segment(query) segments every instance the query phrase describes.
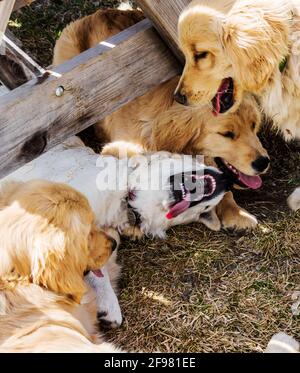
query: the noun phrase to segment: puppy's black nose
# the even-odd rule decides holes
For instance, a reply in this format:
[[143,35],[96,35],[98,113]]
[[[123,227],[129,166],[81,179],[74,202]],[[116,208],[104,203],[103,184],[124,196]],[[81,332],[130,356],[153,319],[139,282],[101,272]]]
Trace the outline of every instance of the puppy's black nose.
[[252,167],[257,171],[261,173],[261,172],[265,171],[268,167],[270,163],[270,159],[267,157],[262,156],[258,158],[253,162],[252,163]]
[[179,89],[176,93],[175,91],[174,97],[175,101],[182,105],[187,106],[187,97],[186,95],[181,93]]
[[111,238],[110,237],[111,245],[112,252],[113,252],[117,249],[118,245],[117,241],[115,239]]

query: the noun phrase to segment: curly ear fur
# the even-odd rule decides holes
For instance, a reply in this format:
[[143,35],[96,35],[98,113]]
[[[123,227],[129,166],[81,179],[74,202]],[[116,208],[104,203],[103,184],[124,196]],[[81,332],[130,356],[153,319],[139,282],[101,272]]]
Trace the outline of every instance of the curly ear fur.
[[[63,232],[59,229],[53,230],[50,228],[43,236],[37,239],[37,246],[35,252],[39,251],[32,263],[32,273],[31,275],[33,283],[43,286],[55,292],[70,295],[75,301],[79,303],[83,295],[86,291],[83,274],[87,267],[88,248],[86,236],[74,236],[74,232]],[[74,252],[78,253],[74,259]]]
[[224,19],[223,24],[222,42],[226,53],[231,61],[237,78],[245,90],[253,92],[259,92],[265,85],[272,76],[273,72],[279,70],[280,61],[288,54],[289,46],[289,36],[291,17],[290,10],[287,1],[283,0],[245,0],[243,1],[237,1]]
[[0,234],[1,238],[0,257],[0,276],[9,275],[12,270],[21,276],[29,276],[32,282],[56,292],[72,296],[78,303],[85,291],[85,287],[83,275],[89,264],[90,257],[89,240],[88,240],[94,217],[91,209],[85,197],[67,185],[38,181],[32,181],[27,183],[14,184],[5,186],[0,196]]

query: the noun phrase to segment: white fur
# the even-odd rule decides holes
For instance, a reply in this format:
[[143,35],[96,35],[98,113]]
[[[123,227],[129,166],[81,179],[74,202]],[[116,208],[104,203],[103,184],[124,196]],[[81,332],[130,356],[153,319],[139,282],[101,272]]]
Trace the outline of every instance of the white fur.
[[118,300],[111,283],[108,270],[106,266],[101,269],[104,276],[105,277],[99,278],[94,273],[90,272],[85,278],[95,291],[96,293],[96,299],[98,310],[98,315],[99,319],[108,322],[111,328],[119,327],[122,323],[122,315]]
[[[4,178],[1,182],[9,181],[26,181],[34,179],[42,179],[69,184],[87,197],[95,213],[98,225],[103,228],[115,228],[121,233],[129,225],[126,200],[129,190],[138,189],[135,200],[130,203],[132,207],[136,208],[142,217],[142,229],[145,234],[154,237],[165,237],[166,230],[172,226],[180,224],[185,224],[198,220],[201,213],[212,209],[220,202],[224,194],[220,194],[217,198],[191,208],[176,218],[171,220],[166,218],[168,204],[172,202],[168,185],[168,179],[171,175],[170,168],[171,163],[174,168],[173,174],[195,170],[203,171],[204,165],[195,161],[183,164],[181,155],[173,155],[167,152],[159,152],[146,156],[142,155],[129,160],[125,159],[116,160],[113,156],[99,156],[92,149],[85,146],[78,137],[74,137],[58,146]],[[162,172],[161,177],[162,185],[156,190],[149,188],[149,167],[151,166],[152,180],[157,180],[161,168]],[[110,182],[118,183],[120,189],[115,189],[115,185],[108,185],[104,177],[107,172],[111,174],[117,163],[119,169],[116,181],[114,175]],[[104,173],[101,167],[105,164],[107,166]],[[132,171],[128,174],[128,168]]]
[[[263,93],[261,97],[261,102],[265,113],[272,119],[274,124],[281,133],[286,141],[290,141],[294,139],[300,139],[300,4],[298,0],[290,0],[285,3],[289,5],[290,10],[293,14],[293,18],[290,39],[290,53],[286,67],[282,73],[278,70],[273,76],[272,84],[268,84],[267,88]],[[299,191],[288,199],[289,206],[295,210],[299,209],[300,204],[299,199]]]
[[292,194],[288,199],[288,203],[291,209],[295,211],[298,211],[296,210],[300,209],[300,187],[298,187]]
[[[142,231],[147,235],[154,237],[166,238],[166,232],[171,226],[187,224],[196,221],[200,221],[200,215],[209,204],[208,212],[210,210],[220,202],[224,195],[222,194],[207,203],[198,205],[188,209],[186,212],[171,220],[167,220],[165,216],[167,212],[167,207],[169,200],[169,189],[153,190],[147,188],[147,186],[140,182],[139,185],[144,185],[144,189],[137,192],[137,198],[131,204],[144,218],[141,225]],[[187,164],[182,165],[181,157],[176,154],[172,155],[167,152],[157,152],[151,159],[151,169],[154,175],[158,175],[160,170],[162,170],[162,178],[167,186],[167,181],[170,176],[170,165],[174,165],[174,175],[183,171],[187,172],[194,170],[202,170],[204,165],[195,163]],[[143,168],[143,164],[136,163],[136,168],[131,174],[129,183],[131,188],[135,190],[135,180],[142,180],[147,184],[148,178],[142,174],[148,170]]]
[[[129,227],[128,212],[126,198],[129,190],[134,190],[138,187],[137,180],[143,180],[137,191],[135,200],[129,203],[139,212],[142,218],[141,230],[149,236],[165,238],[167,230],[170,226],[189,223],[193,221],[200,221],[200,214],[213,209],[223,197],[225,192],[212,200],[198,205],[191,208],[174,219],[170,220],[166,219],[167,207],[172,202],[168,180],[170,176],[170,163],[174,165],[174,174],[194,170],[203,170],[205,165],[195,162],[188,165],[182,163],[181,156],[163,152],[153,154],[148,156],[145,164],[145,157],[134,157],[129,160],[125,159],[118,160],[110,156],[99,156],[91,149],[85,146],[78,137],[73,137],[5,178],[1,182],[9,180],[25,181],[33,179],[44,179],[57,182],[67,183],[85,195],[88,199],[94,211],[98,225],[115,238],[117,231],[121,233],[125,228]],[[99,278],[92,274],[87,276],[88,281],[96,291],[98,308],[98,312],[107,315],[102,318],[115,326],[120,325],[122,318],[117,298],[110,282],[108,271],[108,267],[103,269],[104,278]],[[113,172],[116,162],[119,167],[117,180],[112,177],[111,183],[119,182],[120,190],[116,190],[113,185],[107,184],[102,172],[103,163],[107,163],[109,172]],[[156,179],[160,168],[162,169],[162,181],[163,187],[158,190],[147,189],[149,178],[149,163]],[[131,170],[128,178],[128,168]],[[110,233],[113,227],[114,234]],[[106,187],[111,187],[109,191]]]

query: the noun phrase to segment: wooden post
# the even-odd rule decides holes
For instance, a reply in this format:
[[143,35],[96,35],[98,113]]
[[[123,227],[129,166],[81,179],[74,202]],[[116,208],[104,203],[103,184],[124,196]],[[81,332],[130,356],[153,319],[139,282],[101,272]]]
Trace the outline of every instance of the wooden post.
[[96,123],[122,106],[160,84],[179,74],[181,69],[176,59],[160,38],[148,20],[144,20],[106,41],[88,50],[71,60],[49,72],[0,97],[0,177],[3,177],[69,137]]
[[143,10],[148,18],[150,19],[162,38],[164,39],[180,61],[183,63],[184,61],[184,57],[179,47],[178,43],[177,28],[178,20],[179,16],[184,8],[192,1],[190,0],[137,0],[137,2]]
[[3,37],[9,20],[14,6],[15,0],[4,0],[0,1],[0,45],[1,47]]

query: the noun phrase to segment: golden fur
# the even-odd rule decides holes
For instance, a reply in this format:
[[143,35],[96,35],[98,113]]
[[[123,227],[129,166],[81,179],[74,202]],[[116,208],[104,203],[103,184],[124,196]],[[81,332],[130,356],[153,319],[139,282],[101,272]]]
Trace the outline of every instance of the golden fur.
[[87,289],[84,279],[84,272],[88,270],[96,270],[105,264],[112,252],[112,240],[94,226],[94,216],[86,198],[67,185],[36,180],[25,183],[8,183],[3,186],[0,195],[0,233],[1,237],[0,256],[0,352],[58,352],[67,351],[74,352],[101,351],[101,346],[93,345],[100,342],[96,333],[96,308],[92,301],[82,305],[79,304],[87,297],[92,297],[92,289]]
[[[224,78],[233,77],[235,103],[229,111],[235,111],[239,105],[245,92],[255,93],[259,98],[262,107],[267,117],[271,119],[275,127],[279,130],[286,141],[300,138],[300,33],[300,4],[298,0],[258,0],[254,2],[250,0],[194,0],[183,12],[179,21],[179,36],[180,44],[186,58],[186,66],[176,92],[185,96],[185,100],[188,105],[195,106],[210,104]],[[299,188],[289,199],[289,204],[294,211],[300,208]],[[200,59],[194,57],[202,54]]]
[[[264,87],[270,80],[278,69],[280,61],[288,54],[289,10],[286,0],[258,0],[254,2],[250,0],[194,0],[183,12],[179,20],[179,36],[180,44],[186,58],[186,65],[178,89],[186,95],[190,105],[210,104],[224,78],[233,77],[235,84],[235,96],[236,102],[231,111],[235,110],[239,105],[245,92],[260,93]],[[200,59],[194,57],[200,54],[206,52],[205,57]]]
[[[250,95],[244,99],[240,110],[228,117],[214,117],[209,108],[190,110],[174,102],[173,94],[179,79],[177,77],[128,104],[95,126],[97,135],[108,142],[119,141],[127,141],[132,142],[148,151],[165,150],[176,152],[199,154],[214,157],[222,157],[243,172],[252,175],[254,171],[251,167],[251,163],[260,155],[264,156],[268,155],[256,136],[261,124],[261,115],[254,99]],[[132,22],[142,18],[141,12],[135,11],[130,11],[109,10],[99,11],[92,15],[76,21],[71,24],[63,31],[54,51],[54,64],[61,63],[76,56],[82,49],[77,46],[84,44],[85,48],[90,48],[125,28]],[[218,210],[224,227],[242,228],[248,228],[256,225],[256,219],[235,204],[232,193],[228,193]],[[236,136],[234,141],[223,136],[227,131],[234,131]],[[84,37],[85,43],[81,42]],[[227,208],[227,213],[223,214]]]
[[68,25],[64,30],[57,42],[55,47],[54,54],[53,64],[58,65],[74,57],[82,52],[104,40],[108,37],[112,36],[142,20],[144,18],[142,13],[138,11],[125,11],[110,9],[105,10],[100,10],[89,16],[83,18]]
[[[245,92],[257,93],[266,115],[273,120],[275,126],[279,129],[286,140],[300,138],[300,81],[299,77],[300,59],[299,47],[300,17],[300,4],[293,0],[262,0],[254,1],[228,0],[221,2],[217,0],[195,0],[183,12],[179,21],[179,34],[180,44],[186,58],[186,65],[177,90],[186,96],[188,104],[195,106],[206,104],[210,104],[224,78],[233,77],[234,83],[235,105],[229,110],[234,112],[239,105]],[[286,57],[287,63],[283,70],[279,69],[280,64]],[[195,59],[195,55],[205,52],[205,58]]]

